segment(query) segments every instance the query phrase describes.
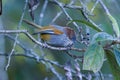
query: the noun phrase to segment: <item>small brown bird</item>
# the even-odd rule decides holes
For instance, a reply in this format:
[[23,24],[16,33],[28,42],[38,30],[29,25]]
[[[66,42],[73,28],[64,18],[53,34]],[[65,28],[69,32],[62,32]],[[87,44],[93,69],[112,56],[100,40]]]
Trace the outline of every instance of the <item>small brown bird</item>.
[[34,26],[32,27],[36,27],[38,29],[37,32],[33,33],[34,34],[40,34],[40,38],[46,43],[49,45],[57,47],[71,47],[76,39],[76,36],[74,30],[68,27],[64,27],[57,25],[51,25],[42,27],[34,23],[30,22],[26,20],[23,20],[24,22],[28,24]]

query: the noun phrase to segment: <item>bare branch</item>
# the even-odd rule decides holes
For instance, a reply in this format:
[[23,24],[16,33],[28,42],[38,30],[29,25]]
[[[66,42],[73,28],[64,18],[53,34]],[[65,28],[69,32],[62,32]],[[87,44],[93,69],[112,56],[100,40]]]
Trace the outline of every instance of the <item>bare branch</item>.
[[41,25],[44,15],[44,13],[46,9],[48,2],[48,0],[45,0],[43,7],[39,16],[39,25]]
[[[11,56],[13,53],[14,53],[17,42],[17,40],[19,36],[19,34],[17,32],[15,39],[15,43],[14,41],[13,47],[8,57],[8,62],[5,69],[7,70],[10,64]],[[22,22],[25,12],[28,2],[28,0],[26,0],[23,10],[19,23],[17,27],[17,29],[20,29]]]
[[[72,47],[56,47],[50,46],[46,44],[42,43],[39,41],[38,41],[33,37],[31,37],[33,36],[26,31],[28,30],[0,30],[0,33],[3,34],[9,34],[18,33],[16,34],[20,33],[23,33],[31,40],[35,43],[45,48],[46,48],[54,50],[59,50],[59,51],[63,50],[61,51],[66,50],[72,50],[80,52],[84,52],[86,50],[84,49],[79,49]],[[17,42],[16,41],[16,43],[17,43]]]
[[[62,3],[61,3],[57,0],[52,0],[54,1],[50,1],[56,4],[60,7],[63,12],[67,17],[69,20],[73,20],[71,17],[67,12],[64,7]],[[74,22],[73,23],[76,27],[79,32],[79,28],[81,28],[76,24],[78,23]]]
[[56,16],[55,16],[51,22],[52,23],[54,23],[57,19],[62,13],[62,11],[58,12]]
[[[63,65],[58,64],[57,62],[53,61],[50,60],[45,58],[40,58],[39,56],[39,59],[34,56],[29,54],[17,53],[10,56],[20,56],[25,57],[36,60],[38,62],[44,61],[49,63],[53,65],[55,65],[61,68],[63,68]],[[9,56],[9,54],[5,53],[3,55],[3,52],[0,52],[0,55],[3,56]]]

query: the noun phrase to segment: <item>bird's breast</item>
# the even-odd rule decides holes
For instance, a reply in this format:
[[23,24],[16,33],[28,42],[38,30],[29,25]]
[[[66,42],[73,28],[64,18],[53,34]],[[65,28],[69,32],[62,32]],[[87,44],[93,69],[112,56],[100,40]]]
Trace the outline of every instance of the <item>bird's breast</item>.
[[41,34],[40,36],[42,40],[46,41],[50,40],[51,36],[48,34]]

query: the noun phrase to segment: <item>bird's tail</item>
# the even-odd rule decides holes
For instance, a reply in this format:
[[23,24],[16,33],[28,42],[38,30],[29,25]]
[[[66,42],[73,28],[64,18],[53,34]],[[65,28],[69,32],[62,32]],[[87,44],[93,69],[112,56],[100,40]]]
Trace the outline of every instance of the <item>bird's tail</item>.
[[41,26],[34,23],[27,20],[23,19],[24,22],[30,25],[31,25],[36,28],[40,29],[41,27]]

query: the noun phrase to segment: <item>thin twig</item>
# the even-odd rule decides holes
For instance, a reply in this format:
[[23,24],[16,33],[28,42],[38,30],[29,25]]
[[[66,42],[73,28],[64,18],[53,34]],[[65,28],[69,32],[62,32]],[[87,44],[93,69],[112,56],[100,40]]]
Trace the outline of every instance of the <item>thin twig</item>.
[[103,2],[104,1],[100,0],[99,1],[101,5],[105,11],[107,16],[108,17],[112,24],[113,31],[115,32],[115,35],[118,39],[120,36],[120,32],[117,20],[113,17],[109,11],[109,10]]
[[[8,61],[6,66],[5,69],[6,70],[7,70],[10,64],[11,57],[15,50],[16,45],[17,43],[17,39],[19,35],[17,32],[15,39],[15,43],[14,41],[13,47],[8,57]],[[19,23],[17,27],[17,29],[20,29],[22,22],[25,12],[27,6],[28,0],[26,0],[25,3],[21,17]]]
[[[49,63],[53,65],[59,66],[58,67],[63,68],[63,65],[58,64],[57,62],[54,61],[51,61],[51,60],[45,58],[41,58],[39,57],[39,59],[35,57],[33,55],[30,55],[30,54],[17,53],[10,56],[22,56],[22,57],[26,57],[31,59],[37,60],[37,62],[41,62],[41,61],[44,61]],[[1,56],[9,56],[9,54],[6,53],[3,54],[3,52],[0,52],[0,54]],[[38,59],[38,60],[37,59]]]
[[52,73],[56,75],[59,80],[63,80],[62,77],[61,75],[60,77],[60,73],[58,73],[54,67],[52,66],[54,65],[49,64],[50,69],[52,72]]
[[[64,7],[62,3],[61,3],[57,0],[54,0],[50,1],[58,5],[66,16],[67,16],[68,19],[72,21],[73,20],[69,14],[67,12]],[[81,28],[75,23],[77,22],[73,22],[73,23],[76,27],[79,32],[79,28]]]
[[16,34],[22,33],[26,33],[28,31],[26,30],[0,30],[0,34],[15,34],[18,33]]
[[[22,45],[20,41],[17,41],[17,43],[24,51],[28,51],[28,49],[25,49],[27,48],[23,45]],[[6,34],[5,37],[9,38],[11,40],[15,41],[15,38],[10,35]]]
[[[35,58],[36,56],[37,61],[38,59],[37,60],[38,55],[31,49],[29,49],[23,45],[22,45],[20,41],[17,41],[17,44],[25,51],[26,55],[27,53],[33,55]],[[14,41],[15,41],[14,37],[11,36],[6,34],[5,36]]]
[[55,22],[57,19],[62,13],[62,11],[58,12],[56,16],[55,16],[51,22],[51,24]]
[[65,72],[66,80],[73,80],[72,76],[72,72],[71,63],[69,60],[64,67]]
[[78,80],[82,80],[82,75],[79,63],[77,59],[75,59],[75,61],[74,66],[76,71],[76,75],[78,79]]
[[44,16],[44,13],[46,9],[48,2],[48,0],[45,0],[44,4],[39,16],[39,25],[43,25],[41,24]]
[[99,2],[99,0],[96,0],[96,1],[92,8],[90,12],[93,13],[94,10]]
[[66,53],[70,56],[75,59],[79,58],[83,58],[83,56],[79,56],[69,53],[71,52],[66,51]]
[[[87,10],[84,10],[85,9],[84,7],[81,11],[84,18],[93,25],[102,30],[102,31],[104,31],[100,28],[99,27],[96,23],[93,23],[95,22],[91,20],[85,11]],[[82,5],[84,6],[83,2]],[[81,3],[81,0],[80,1]]]

